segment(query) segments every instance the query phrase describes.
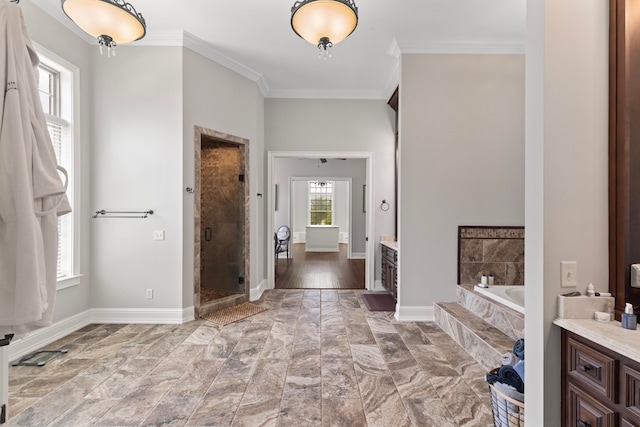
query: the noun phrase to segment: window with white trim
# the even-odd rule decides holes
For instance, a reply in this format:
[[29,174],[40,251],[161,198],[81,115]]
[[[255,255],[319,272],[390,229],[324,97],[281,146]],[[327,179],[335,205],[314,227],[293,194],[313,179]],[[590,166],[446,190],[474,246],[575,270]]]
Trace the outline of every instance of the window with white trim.
[[78,257],[79,249],[79,206],[76,195],[78,188],[76,179],[78,171],[76,166],[79,159],[78,150],[74,141],[74,86],[76,86],[77,72],[60,64],[61,59],[55,60],[38,50],[41,62],[38,67],[38,89],[49,132],[58,163],[68,171],[68,180],[67,195],[72,207],[72,212],[58,218],[58,253],[57,276],[59,289],[79,283],[79,261]]
[[334,181],[309,181],[309,225],[333,225],[334,205]]

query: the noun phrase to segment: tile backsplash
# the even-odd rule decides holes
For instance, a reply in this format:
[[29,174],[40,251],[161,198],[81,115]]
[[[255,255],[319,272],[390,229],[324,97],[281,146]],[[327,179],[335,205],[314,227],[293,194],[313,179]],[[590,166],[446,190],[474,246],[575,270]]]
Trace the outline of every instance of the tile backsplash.
[[524,227],[490,226],[458,226],[458,284],[479,284],[482,275],[494,275],[495,285],[524,285]]

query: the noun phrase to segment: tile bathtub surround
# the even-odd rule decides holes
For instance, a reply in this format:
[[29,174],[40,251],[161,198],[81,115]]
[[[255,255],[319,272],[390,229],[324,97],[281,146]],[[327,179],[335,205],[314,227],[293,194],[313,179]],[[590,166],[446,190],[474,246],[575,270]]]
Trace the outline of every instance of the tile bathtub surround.
[[49,362],[43,367],[10,367],[9,426],[141,426],[145,425],[252,426],[492,426],[489,394],[484,379],[486,371],[433,322],[396,322],[391,313],[367,311],[360,296],[362,290],[271,290],[256,303],[268,306],[269,310],[223,327],[201,320],[181,325],[91,325],[67,336],[46,348],[68,347],[68,353]]
[[501,227],[471,226],[459,226],[458,231],[459,242],[458,247],[458,284],[479,284],[482,275],[493,275],[495,279],[495,285],[524,285],[524,227]]
[[474,285],[459,285],[457,288],[457,302],[463,307],[512,338],[514,341],[524,337],[524,315],[518,312],[475,293],[473,290]]

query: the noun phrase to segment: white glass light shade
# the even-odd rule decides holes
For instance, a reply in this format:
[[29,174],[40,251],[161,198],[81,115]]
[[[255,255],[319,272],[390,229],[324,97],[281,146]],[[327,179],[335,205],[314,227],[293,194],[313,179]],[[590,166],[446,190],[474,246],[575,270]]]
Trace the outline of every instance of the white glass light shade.
[[62,9],[69,18],[84,31],[96,38],[105,35],[110,37],[118,44],[128,43],[143,38],[146,32],[144,20],[139,17],[130,5],[121,0],[62,0]]
[[353,32],[356,27],[358,19],[355,11],[348,5],[339,1],[333,0],[315,0],[302,5],[296,10],[294,10],[291,20],[291,24],[294,31],[301,37],[310,43],[317,45],[322,37],[327,37],[330,41],[334,45],[342,41]]

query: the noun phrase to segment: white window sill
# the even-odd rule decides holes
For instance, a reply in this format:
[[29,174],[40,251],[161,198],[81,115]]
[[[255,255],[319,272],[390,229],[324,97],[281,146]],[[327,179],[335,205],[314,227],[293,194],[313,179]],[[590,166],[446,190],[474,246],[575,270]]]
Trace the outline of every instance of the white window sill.
[[78,275],[71,276],[58,279],[57,282],[57,288],[55,289],[59,290],[75,286],[80,284],[82,276],[84,276],[82,274],[78,274]]

